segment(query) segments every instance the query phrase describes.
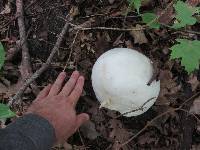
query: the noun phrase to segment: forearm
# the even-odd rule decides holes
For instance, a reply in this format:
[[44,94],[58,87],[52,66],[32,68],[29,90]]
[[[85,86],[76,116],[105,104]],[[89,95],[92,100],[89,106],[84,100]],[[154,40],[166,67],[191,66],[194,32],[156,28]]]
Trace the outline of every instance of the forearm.
[[0,129],[0,150],[48,150],[53,144],[55,140],[55,136],[54,129],[50,123],[45,119],[37,115],[32,114],[28,114],[18,119],[13,123],[9,125],[4,129]]

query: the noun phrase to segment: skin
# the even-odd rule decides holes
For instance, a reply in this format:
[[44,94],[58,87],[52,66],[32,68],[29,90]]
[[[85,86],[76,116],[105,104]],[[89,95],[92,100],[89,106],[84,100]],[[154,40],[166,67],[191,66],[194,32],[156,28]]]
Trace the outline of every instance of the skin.
[[78,71],[74,71],[71,76],[67,83],[63,86],[66,77],[66,73],[64,72],[60,73],[53,85],[50,84],[47,86],[42,90],[29,108],[27,112],[28,113],[33,113],[38,115],[41,116],[49,121],[53,126],[55,130],[56,139],[56,143],[61,143],[68,139],[82,124],[89,120],[89,117],[87,113],[76,114],[75,107],[78,101],[83,89],[84,83],[84,77],[80,75]]

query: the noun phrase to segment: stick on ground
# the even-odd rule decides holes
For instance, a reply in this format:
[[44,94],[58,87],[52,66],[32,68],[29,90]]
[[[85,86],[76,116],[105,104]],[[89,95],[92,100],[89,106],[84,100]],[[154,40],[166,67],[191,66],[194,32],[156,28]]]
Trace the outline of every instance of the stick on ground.
[[66,32],[67,32],[69,24],[69,20],[70,21],[73,19],[69,16],[66,23],[61,32],[60,35],[59,35],[55,45],[52,50],[46,62],[42,65],[40,69],[38,70],[28,79],[26,81],[24,84],[15,95],[15,96],[9,99],[9,101],[8,105],[11,106],[15,103],[19,103],[21,101],[18,101],[19,99],[22,95],[26,88],[37,78],[49,67],[52,61],[55,54],[58,50],[62,42]]
[[21,71],[22,78],[27,78],[31,73],[32,75],[32,70],[30,66],[31,66],[30,62],[30,58],[28,46],[26,38],[26,34],[24,20],[23,5],[23,1],[21,0],[16,0],[17,12],[16,11],[18,18],[18,23],[20,39],[20,45],[22,49],[22,60],[20,68],[20,73]]
[[[20,67],[21,79],[19,79],[17,84],[20,86],[22,86],[26,80],[28,78],[33,75],[32,68],[30,58],[28,46],[26,32],[24,20],[25,19],[24,17],[23,0],[16,0],[16,8],[17,6],[16,16],[18,16],[17,20],[18,22],[19,33],[20,39],[20,47],[22,51],[22,58]],[[38,93],[38,89],[36,85],[36,83],[32,83],[31,86],[31,87],[36,95]]]

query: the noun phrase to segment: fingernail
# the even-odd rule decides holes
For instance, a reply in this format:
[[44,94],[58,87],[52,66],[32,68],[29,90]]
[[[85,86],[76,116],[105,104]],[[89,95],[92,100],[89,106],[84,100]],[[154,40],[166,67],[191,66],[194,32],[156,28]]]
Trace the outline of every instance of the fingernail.
[[73,72],[72,75],[72,76],[76,76],[80,74],[79,73],[77,70]]
[[66,72],[62,72],[58,75],[62,76],[66,76]]
[[84,81],[85,80],[83,76],[80,76],[78,80],[80,81]]

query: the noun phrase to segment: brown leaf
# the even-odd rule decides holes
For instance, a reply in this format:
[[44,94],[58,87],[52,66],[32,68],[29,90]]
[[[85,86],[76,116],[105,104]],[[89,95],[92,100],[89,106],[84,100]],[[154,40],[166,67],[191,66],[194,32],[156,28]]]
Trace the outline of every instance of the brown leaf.
[[192,91],[195,91],[200,84],[200,83],[197,79],[197,76],[196,76],[192,74],[192,75],[189,76],[189,80],[188,83],[190,83],[192,88]]
[[[121,121],[115,119],[111,119],[108,124],[110,125],[109,128],[112,129],[110,133],[109,132],[109,136],[108,138],[112,141],[114,142],[113,149],[119,149],[119,144],[121,144],[129,139],[133,134],[125,129],[122,124]],[[126,146],[122,147],[122,150],[129,150],[129,148],[127,144]]]
[[113,4],[115,1],[116,0],[108,0],[110,4]]
[[197,145],[192,145],[192,148],[189,150],[199,150],[200,148],[200,144],[195,144]]
[[109,43],[110,39],[109,35],[105,32],[104,31],[102,36],[98,31],[97,36],[97,41],[95,43],[96,46],[95,55],[97,58],[103,53],[106,52],[104,51],[109,49]]
[[11,9],[9,4],[6,4],[4,9],[0,14],[2,15],[6,14],[10,14],[11,13]]
[[[136,31],[132,30],[131,32],[130,30],[130,34],[134,39],[134,43],[137,44],[137,43],[140,44],[148,43],[148,41],[145,35],[143,30],[140,30]],[[138,24],[137,24],[135,28],[141,28],[142,26]]]
[[117,38],[113,43],[113,46],[120,46],[118,45],[123,44],[123,41],[121,39],[123,35],[124,34],[120,34]]
[[70,11],[70,15],[73,17],[77,16],[79,14],[79,10],[77,6],[72,6],[71,10]]
[[138,141],[138,143],[142,145],[147,144],[155,143],[158,139],[155,137],[155,133],[150,131],[143,134],[144,135],[139,136]]
[[22,86],[18,84],[14,84],[12,85],[6,86],[1,83],[0,84],[0,97],[1,95],[3,99],[8,99],[8,98],[13,96],[15,93],[16,95],[16,93],[19,89],[19,88]]
[[171,72],[168,70],[161,70],[160,73],[160,81],[161,83],[160,88],[161,86],[159,96],[156,102],[156,105],[169,105],[170,103],[169,96],[174,94],[178,92],[180,90],[181,86],[176,84],[175,79],[171,78],[173,77]]
[[158,16],[161,15],[158,20],[159,22],[160,23],[165,24],[169,24],[171,22],[174,17],[173,7],[169,7],[162,16],[161,14],[163,11],[163,9],[159,9],[157,10],[157,14]]
[[3,94],[7,92],[8,90],[8,88],[4,85],[1,83],[0,84],[0,94]]
[[200,96],[196,98],[193,103],[189,111],[190,113],[199,114],[200,114]]
[[131,40],[127,40],[126,42],[125,40],[126,47],[132,49],[134,49],[133,45]]
[[200,5],[200,0],[187,0],[186,3],[194,7],[198,5],[199,3]]

